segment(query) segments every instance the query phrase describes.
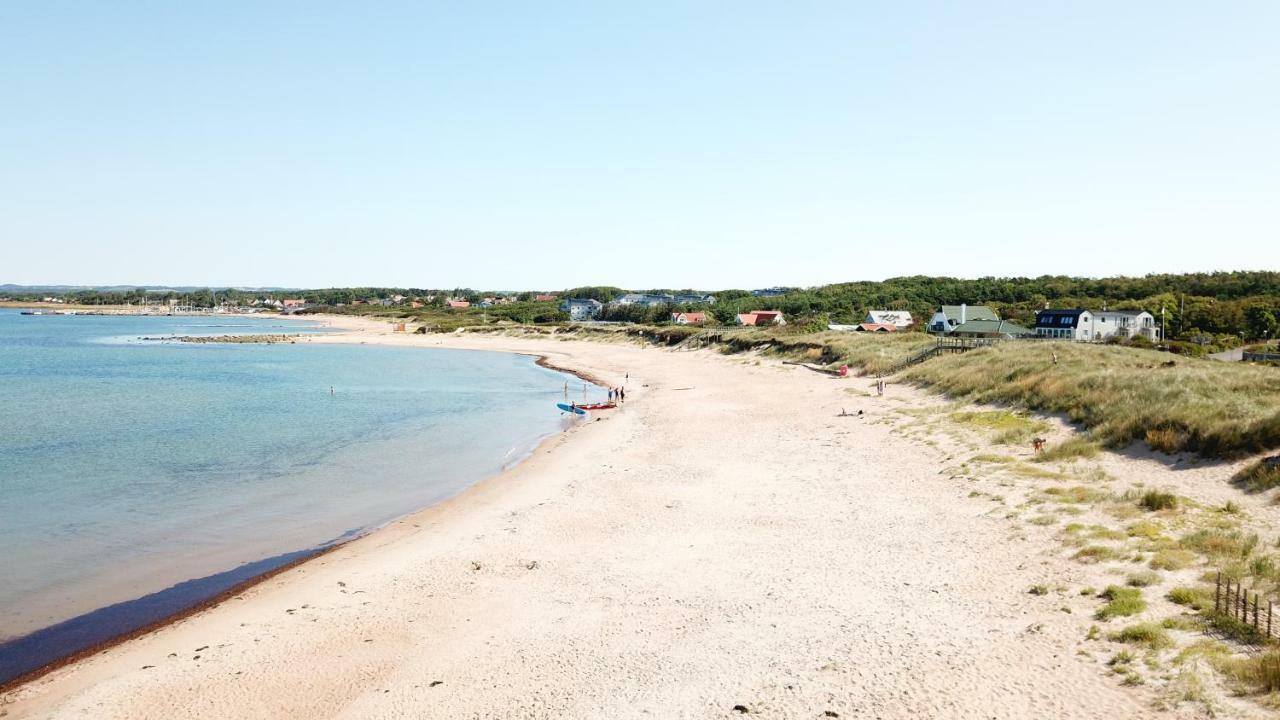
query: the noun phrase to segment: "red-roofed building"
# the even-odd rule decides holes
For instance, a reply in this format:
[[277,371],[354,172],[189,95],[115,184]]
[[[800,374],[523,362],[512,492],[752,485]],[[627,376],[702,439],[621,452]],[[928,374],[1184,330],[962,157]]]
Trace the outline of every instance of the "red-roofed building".
[[295,298],[293,299],[282,299],[283,308],[290,309],[303,307],[306,303],[305,299]]
[[737,317],[739,325],[748,326],[786,325],[782,311],[755,311],[753,312],[739,314]]
[[448,300],[446,303],[447,307],[453,309],[464,309],[470,307],[470,302],[461,300]]
[[538,302],[544,302],[555,301],[559,298],[557,294],[539,294],[534,296],[534,300]]
[[705,312],[674,312],[671,317],[673,322],[678,325],[701,324],[705,322]]
[[864,332],[896,332],[898,329],[896,325],[880,323],[861,323],[856,328],[857,331]]

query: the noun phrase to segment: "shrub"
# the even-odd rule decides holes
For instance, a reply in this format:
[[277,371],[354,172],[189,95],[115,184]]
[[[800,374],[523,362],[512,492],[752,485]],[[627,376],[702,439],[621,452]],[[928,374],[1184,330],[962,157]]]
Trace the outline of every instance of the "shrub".
[[1142,623],[1129,626],[1111,635],[1111,639],[1122,643],[1144,645],[1153,650],[1158,650],[1172,646],[1172,642],[1167,631],[1161,627],[1152,623]]
[[1072,558],[1084,563],[1095,563],[1115,559],[1119,557],[1119,553],[1110,547],[1098,545],[1092,545],[1083,548],[1073,555]]
[[1126,531],[1128,536],[1152,540],[1159,539],[1163,537],[1161,525],[1157,523],[1148,521],[1142,521],[1129,526]]
[[1213,594],[1204,588],[1182,586],[1171,589],[1166,596],[1172,603],[1198,611],[1202,611],[1213,607],[1214,599]]
[[1160,583],[1161,578],[1160,573],[1148,570],[1130,574],[1126,580],[1126,584],[1133,587],[1146,587]]
[[1108,620],[1115,617],[1136,615],[1146,609],[1147,605],[1140,589],[1111,585],[1100,595],[1108,602],[1096,612],[1096,617],[1100,620]]
[[1150,560],[1149,565],[1152,569],[1176,571],[1189,567],[1197,562],[1198,558],[1194,553],[1180,549],[1163,549],[1157,551]]
[[1140,497],[1138,502],[1141,507],[1149,511],[1169,510],[1176,509],[1178,502],[1177,496],[1169,492],[1154,490],[1148,490]]
[[1247,558],[1257,546],[1259,539],[1256,534],[1245,535],[1238,531],[1227,531],[1215,528],[1199,530],[1183,537],[1179,542],[1185,547],[1218,558]]
[[1259,655],[1230,663],[1225,666],[1229,673],[1252,688],[1257,693],[1272,693],[1280,691],[1280,650],[1270,650]]
[[1099,502],[1111,496],[1107,493],[1084,486],[1076,486],[1068,487],[1054,486],[1045,489],[1044,493],[1056,501],[1064,503],[1081,504]]
[[1237,473],[1234,479],[1245,486],[1249,492],[1262,492],[1280,485],[1280,456],[1255,462]]

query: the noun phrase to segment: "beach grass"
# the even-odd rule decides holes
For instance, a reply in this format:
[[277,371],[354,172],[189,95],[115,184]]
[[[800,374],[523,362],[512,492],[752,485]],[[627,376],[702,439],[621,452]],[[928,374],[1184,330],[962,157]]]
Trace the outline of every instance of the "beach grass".
[[1096,617],[1100,620],[1107,620],[1117,617],[1137,615],[1148,607],[1140,589],[1112,585],[1105,589],[1100,596],[1108,602],[1096,612]]
[[905,370],[900,377],[960,399],[1064,414],[1089,430],[1091,439],[1113,448],[1141,441],[1154,450],[1168,453],[1192,451],[1207,457],[1228,458],[1280,447],[1280,374],[1270,368],[1179,357],[1144,349],[1057,342],[1011,342],[958,354],[946,355]]

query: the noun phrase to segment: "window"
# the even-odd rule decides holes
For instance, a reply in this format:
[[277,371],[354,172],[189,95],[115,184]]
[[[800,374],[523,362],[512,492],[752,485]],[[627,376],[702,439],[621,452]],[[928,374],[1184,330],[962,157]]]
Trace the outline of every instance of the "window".
[[1067,316],[1062,316],[1060,319],[1060,324],[1065,326],[1070,325],[1072,321],[1071,317]]

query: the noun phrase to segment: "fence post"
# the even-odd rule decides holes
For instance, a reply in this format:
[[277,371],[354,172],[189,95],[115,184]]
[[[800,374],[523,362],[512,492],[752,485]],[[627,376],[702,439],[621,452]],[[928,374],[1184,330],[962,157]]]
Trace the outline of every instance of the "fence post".
[[1253,610],[1253,622],[1255,633],[1259,628],[1259,595],[1254,591]]
[[1268,639],[1271,639],[1272,629],[1273,601],[1269,599],[1268,604],[1268,611],[1267,634]]
[[1216,578],[1215,585],[1215,613],[1220,613],[1220,599],[1222,587],[1222,583],[1221,572],[1219,571]]

